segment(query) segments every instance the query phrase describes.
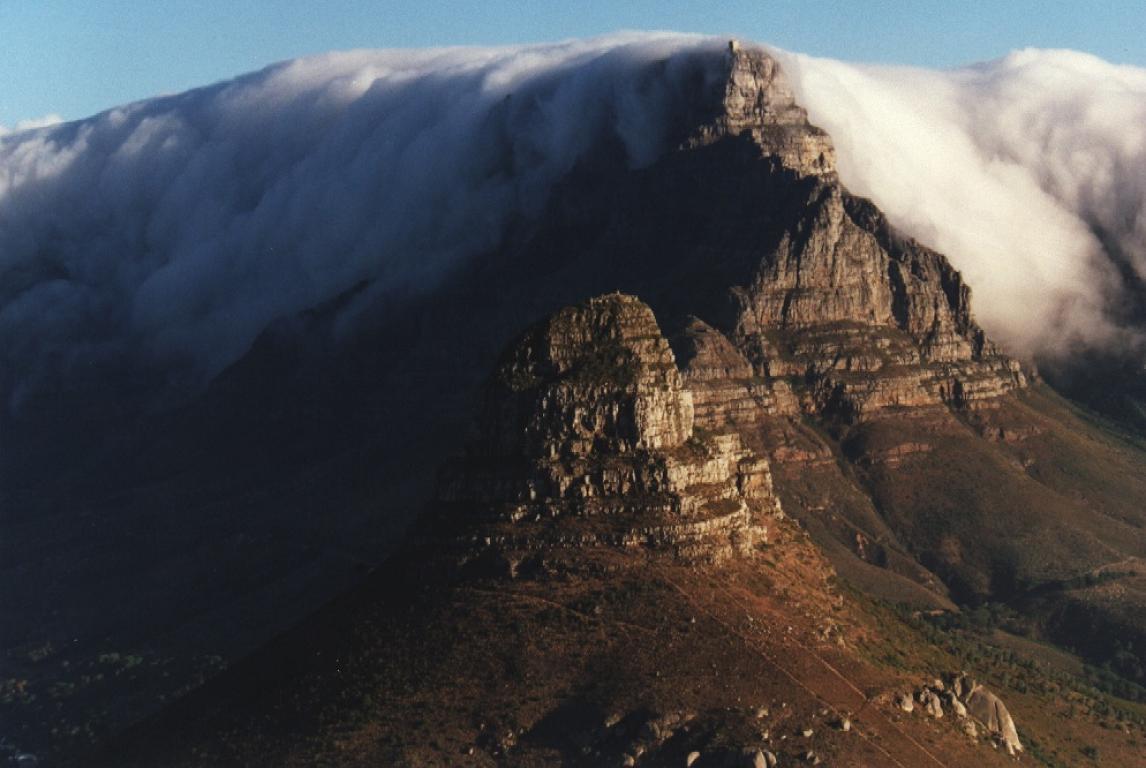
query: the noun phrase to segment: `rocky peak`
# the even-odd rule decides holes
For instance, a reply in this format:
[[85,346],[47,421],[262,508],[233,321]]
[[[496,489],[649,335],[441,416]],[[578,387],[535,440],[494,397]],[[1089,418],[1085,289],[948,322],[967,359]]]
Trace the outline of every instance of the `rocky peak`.
[[451,463],[442,474],[438,500],[425,520],[438,536],[460,543],[462,561],[492,558],[516,572],[524,563],[553,562],[555,558],[590,549],[644,549],[667,551],[688,560],[716,561],[749,549],[767,538],[767,519],[779,513],[768,462],[745,448],[736,434],[712,435],[693,431],[693,400],[676,366],[674,355],[648,306],[632,296],[612,293],[560,311],[529,329],[508,349],[490,382],[478,435],[465,456]]
[[743,48],[736,40],[730,42],[723,64],[725,70],[724,85],[709,95],[704,111],[708,117],[687,142],[690,147],[707,145],[728,137],[748,136],[760,147],[762,155],[776,158],[785,167],[804,175],[834,175],[836,171],[834,149],[826,132],[809,123],[806,110],[798,105],[778,62],[760,48]]
[[[681,149],[648,174],[658,176],[658,185],[690,200],[689,207],[671,211],[674,217],[701,222],[700,233],[680,232],[675,242],[657,233],[674,227],[663,213],[654,223],[643,224],[644,208],[630,214],[605,213],[626,228],[645,227],[662,252],[641,261],[699,277],[695,282],[660,288],[657,274],[636,277],[631,283],[657,301],[657,292],[670,296],[673,309],[698,316],[729,343],[751,368],[751,375],[721,377],[708,368],[712,355],[729,357],[710,342],[717,337],[693,334],[692,341],[707,341],[699,361],[684,371],[705,429],[722,413],[749,422],[754,399],[768,412],[791,413],[794,401],[806,412],[834,411],[851,419],[875,415],[889,408],[948,405],[957,407],[988,401],[1027,383],[1019,365],[996,350],[972,316],[970,289],[944,256],[899,233],[871,201],[850,194],[837,177],[832,142],[798,104],[778,62],[764,51],[732,43],[717,65],[721,72],[694,100]],[[639,238],[619,236],[620,248],[640,250]],[[565,225],[565,231],[595,226],[587,221]],[[703,195],[690,196],[693,185],[703,185]],[[630,257],[624,251],[614,257],[623,264]]]
[[564,308],[529,330],[509,351],[497,369],[489,394],[483,432],[491,448],[499,452],[558,457],[584,456],[596,451],[627,452],[680,446],[692,435],[693,411],[691,394],[684,389],[671,350],[659,330],[651,310],[635,297],[614,294],[588,300],[584,305]]
[[898,234],[871,202],[852,196],[834,179],[820,183],[802,213],[782,233],[776,245],[765,254],[748,283],[731,288],[732,312],[724,329],[760,375],[810,385],[811,397],[805,401],[816,411],[831,406],[854,418],[890,407],[946,404],[959,406],[995,397],[1027,384],[1019,364],[998,352],[975,322],[970,310],[970,290],[944,256]]

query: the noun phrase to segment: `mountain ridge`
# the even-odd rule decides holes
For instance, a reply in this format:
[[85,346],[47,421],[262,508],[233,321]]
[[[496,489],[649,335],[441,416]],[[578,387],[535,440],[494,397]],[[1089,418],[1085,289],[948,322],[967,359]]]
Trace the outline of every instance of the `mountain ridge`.
[[[195,764],[208,752],[285,765],[323,759],[352,731],[346,759],[449,763],[455,755],[498,761],[592,760],[594,753],[679,762],[692,752],[733,756],[768,746],[754,712],[793,700],[777,731],[792,743],[767,749],[798,760],[806,751],[875,766],[888,755],[834,724],[873,707],[855,730],[893,740],[903,755],[949,754],[998,762],[995,752],[948,721],[903,720],[902,692],[932,701],[935,676],[955,672],[969,657],[923,649],[935,627],[886,603],[951,619],[1018,608],[1025,640],[1053,640],[1121,673],[1127,686],[1141,680],[1141,653],[1106,640],[1145,637],[1146,580],[1134,565],[1146,553],[1142,448],[1087,421],[991,343],[972,319],[970,290],[941,255],[896,233],[873,205],[847,192],[832,169],[830,139],[808,122],[769,56],[741,48],[723,59],[728,78],[683,118],[679,147],[644,168],[618,167],[616,146],[585,157],[557,186],[537,217],[514,221],[504,244],[448,279],[439,292],[375,308],[374,323],[331,351],[294,332],[271,332],[182,413],[140,426],[141,437],[120,437],[157,478],[88,517],[74,550],[52,541],[58,560],[78,550],[76,573],[96,573],[89,588],[133,583],[100,626],[115,625],[115,609],[177,635],[215,632],[234,656],[284,629],[275,641],[115,745],[143,761]],[[1013,709],[1022,737],[1066,754],[1098,728],[1088,717],[1056,730],[1060,698],[1017,690],[1009,670],[990,679]],[[360,588],[291,629],[283,628],[396,546],[394,528],[412,523],[428,549],[402,549]],[[122,531],[143,543],[152,566],[175,584],[107,574],[125,551]],[[729,659],[737,684],[698,684],[697,659]],[[571,745],[553,725],[584,710],[592,716]],[[663,744],[613,729],[616,723],[673,733]],[[447,706],[452,674],[466,681],[465,712]],[[338,305],[297,321],[324,330],[337,323]],[[456,457],[465,423],[477,412],[476,448]],[[179,610],[189,594],[212,615],[199,623]],[[131,477],[118,447],[97,460]],[[57,715],[42,709],[35,727],[45,739]],[[1141,725],[1124,713],[1118,721],[1130,743]],[[242,618],[242,643],[232,623],[248,604],[265,614]],[[634,659],[634,637],[649,640],[658,650]],[[508,724],[476,721],[487,704]],[[843,683],[823,662],[856,671]],[[644,691],[655,691],[657,712],[645,713]],[[177,521],[158,500],[192,513]],[[1134,754],[1121,739],[1104,753]],[[33,634],[28,608],[16,629]],[[438,511],[413,522],[430,498]],[[706,626],[685,641],[692,618]],[[520,711],[520,690],[538,698]],[[1109,702],[1089,696],[1089,713]]]
[[[698,765],[783,758],[860,765],[956,760],[1007,763],[964,718],[924,719],[902,701],[959,712],[937,678],[968,657],[919,648],[928,626],[918,618],[891,618],[873,597],[956,615],[955,607],[1040,597],[1048,602],[1030,609],[1033,636],[1080,642],[1062,611],[1087,610],[1099,627],[1134,615],[1140,577],[1116,577],[1122,603],[1067,583],[1142,552],[1140,450],[1088,427],[987,339],[970,314],[970,291],[941,255],[897,235],[870,203],[846,193],[831,170],[826,135],[806,123],[762,53],[732,49],[723,104],[731,97],[737,114],[650,168],[616,174],[590,165],[574,173],[543,215],[482,270],[512,299],[486,330],[542,313],[499,359],[473,348],[459,361],[415,370],[440,373],[484,355],[492,365],[471,447],[439,475],[437,496],[404,549],[353,596],[338,602],[129,738],[120,754],[176,765],[214,758],[290,764],[308,761],[509,764],[679,764],[697,751]],[[1033,707],[1060,703],[1011,688],[1020,735],[1049,760],[1092,732],[1089,719],[1063,725]],[[426,309],[444,336],[423,330],[422,343],[458,335],[474,305],[445,302]],[[550,257],[542,271],[504,271],[540,249]],[[689,529],[680,524],[719,509],[731,512],[719,525]],[[1102,746],[1114,761],[1135,754],[1133,736]],[[776,113],[786,116],[779,134],[752,126]],[[699,683],[698,661],[710,660],[714,683]],[[597,292],[605,284],[639,296]],[[836,575],[860,591],[841,593]],[[879,658],[910,659],[906,670]],[[633,637],[650,645],[634,655]]]

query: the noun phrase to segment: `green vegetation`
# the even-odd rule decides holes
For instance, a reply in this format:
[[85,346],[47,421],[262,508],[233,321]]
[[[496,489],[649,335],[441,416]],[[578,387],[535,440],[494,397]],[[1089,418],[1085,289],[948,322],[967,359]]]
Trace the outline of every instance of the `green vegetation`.
[[[22,745],[51,745],[51,749],[36,748],[42,759],[88,749],[153,707],[155,702],[171,701],[196,688],[223,668],[223,659],[214,655],[182,659],[155,656],[141,651],[103,650],[90,654],[70,654],[68,647],[59,648],[47,642],[7,656],[6,678],[0,679],[0,721],[24,723],[24,732],[17,734]],[[175,689],[175,680],[186,681],[181,688]]]
[[[865,604],[864,611],[875,623],[876,634],[862,636],[856,648],[868,661],[911,676],[962,670],[1000,695],[1011,709],[1022,739],[1035,763],[1050,768],[1068,768],[1081,764],[1080,754],[1099,765],[1126,765],[1126,754],[1135,754],[1146,730],[1146,691],[1107,670],[1090,666],[1057,648],[1012,632],[1018,615],[1008,606],[991,603],[966,612],[922,612],[911,606],[871,600],[848,587],[849,599]],[[1108,740],[1098,741],[1097,733],[1109,733]]]
[[987,602],[973,608],[958,612],[947,612],[927,617],[933,625],[948,631],[957,630],[972,631],[983,634],[999,629],[1012,634],[1024,637],[1032,636],[1034,629],[1030,621],[1008,605],[1001,603]]

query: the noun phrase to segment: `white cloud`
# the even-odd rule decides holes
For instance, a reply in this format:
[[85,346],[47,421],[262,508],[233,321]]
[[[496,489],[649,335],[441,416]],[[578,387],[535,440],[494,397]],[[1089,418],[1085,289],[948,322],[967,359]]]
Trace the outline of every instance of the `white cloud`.
[[[429,289],[448,268],[494,245],[509,214],[536,209],[549,187],[605,134],[622,140],[634,165],[652,161],[664,147],[666,120],[696,74],[712,75],[723,41],[683,36],[630,34],[594,40],[511,48],[348,52],[287,62],[227,83],[125,106],[82,121],[0,136],[0,387],[18,400],[21,389],[75,371],[142,359],[201,381],[239,357],[266,326],[369,281],[374,295]],[[866,67],[781,53],[799,96],[838,144],[842,179],[855,191],[873,197],[903,229],[949,254],[975,289],[977,312],[990,331],[1026,352],[1061,348],[1064,338],[1104,344],[1121,337],[1102,311],[1113,285],[1109,260],[1092,232],[1098,228],[1146,273],[1144,72],[1072,53],[1028,51],[953,73]]]
[[[685,51],[717,45],[678,35],[622,35],[606,39],[514,48],[337,53],[289,62],[226,83],[125,106],[79,122],[0,138],[0,388],[36,387],[38,381],[139,358],[202,381],[238,358],[269,323],[335,297],[365,280],[379,293],[427,290],[451,265],[496,243],[508,214],[537,207],[550,185],[607,132],[622,139],[635,161],[650,158],[658,137],[645,130],[671,95],[672,68],[704,66]],[[643,65],[675,56],[667,74]]]
[[831,133],[839,150],[841,178],[854,192],[872,197],[898,226],[947,254],[974,288],[976,313],[992,333],[1021,351],[1054,354],[1080,344],[1129,344],[1137,334],[1118,329],[1107,309],[1119,289],[1111,252],[1115,247],[1146,278],[1146,70],[1116,66],[1084,54],[1066,51],[1024,50],[995,61],[951,71],[866,66],[781,53],[781,58],[811,118]]
[[59,115],[54,114],[50,114],[41,117],[24,120],[17,122],[14,128],[8,128],[0,123],[0,137],[12,133],[37,129],[52,126],[64,121]]

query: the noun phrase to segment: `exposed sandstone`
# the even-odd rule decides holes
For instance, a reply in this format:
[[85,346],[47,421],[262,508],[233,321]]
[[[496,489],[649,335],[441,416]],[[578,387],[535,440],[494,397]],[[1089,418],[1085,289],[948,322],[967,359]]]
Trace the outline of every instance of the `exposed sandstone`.
[[813,394],[807,402],[815,411],[833,410],[854,419],[889,408],[943,405],[964,406],[1001,395],[1026,384],[1020,365],[999,353],[970,317],[969,290],[942,256],[911,241],[897,240],[880,214],[865,201],[856,200],[831,181],[809,208],[807,216],[783,236],[777,248],[765,257],[751,283],[733,289],[734,319],[729,330],[733,341],[758,372],[804,383]]
[[512,566],[557,551],[595,547],[644,548],[669,552],[689,560],[717,561],[766,540],[768,519],[779,512],[767,460],[746,449],[736,433],[712,434],[694,432],[693,400],[650,309],[636,298],[614,293],[561,311],[527,331],[508,351],[490,383],[478,436],[466,456],[448,467],[441,478],[439,500],[430,519],[469,549],[467,558],[495,553]]
[[685,381],[692,393],[696,425],[710,430],[733,426],[745,427],[760,424],[766,415],[795,415],[799,413],[799,404],[788,381],[758,375],[749,361],[723,334],[697,318],[691,318],[676,344]]
[[689,147],[709,144],[724,138],[748,134],[761,149],[762,155],[779,158],[786,167],[799,169],[803,173],[835,173],[834,149],[825,131],[809,125],[806,111],[796,103],[793,93],[775,60],[761,51],[744,49],[732,43],[726,60],[727,70],[724,87],[711,95],[713,100],[705,105],[710,117],[698,127],[688,143]]
[[[698,347],[697,361],[685,371],[691,382],[705,381],[697,390],[706,423],[752,421],[746,402],[761,401],[764,412],[785,412],[791,404],[781,380],[808,391],[800,401],[804,409],[858,418],[892,408],[949,405],[962,408],[995,398],[1027,383],[1019,364],[999,353],[975,322],[970,311],[970,290],[944,256],[898,234],[872,202],[851,195],[837,180],[830,137],[807,121],[806,112],[796,104],[779,65],[763,51],[730,47],[726,85],[710,108],[714,116],[698,128],[690,147],[732,136],[748,136],[783,172],[815,180],[801,213],[787,225],[776,244],[764,251],[751,281],[731,288],[732,312],[720,328],[751,367],[751,373],[708,333],[690,330]],[[751,386],[752,377],[767,377],[767,384]]]
[[1023,751],[1023,746],[1019,738],[1012,717],[1000,698],[980,685],[972,683],[969,691],[966,695],[965,701],[967,713],[984,726],[988,731],[999,739],[1010,755]]

